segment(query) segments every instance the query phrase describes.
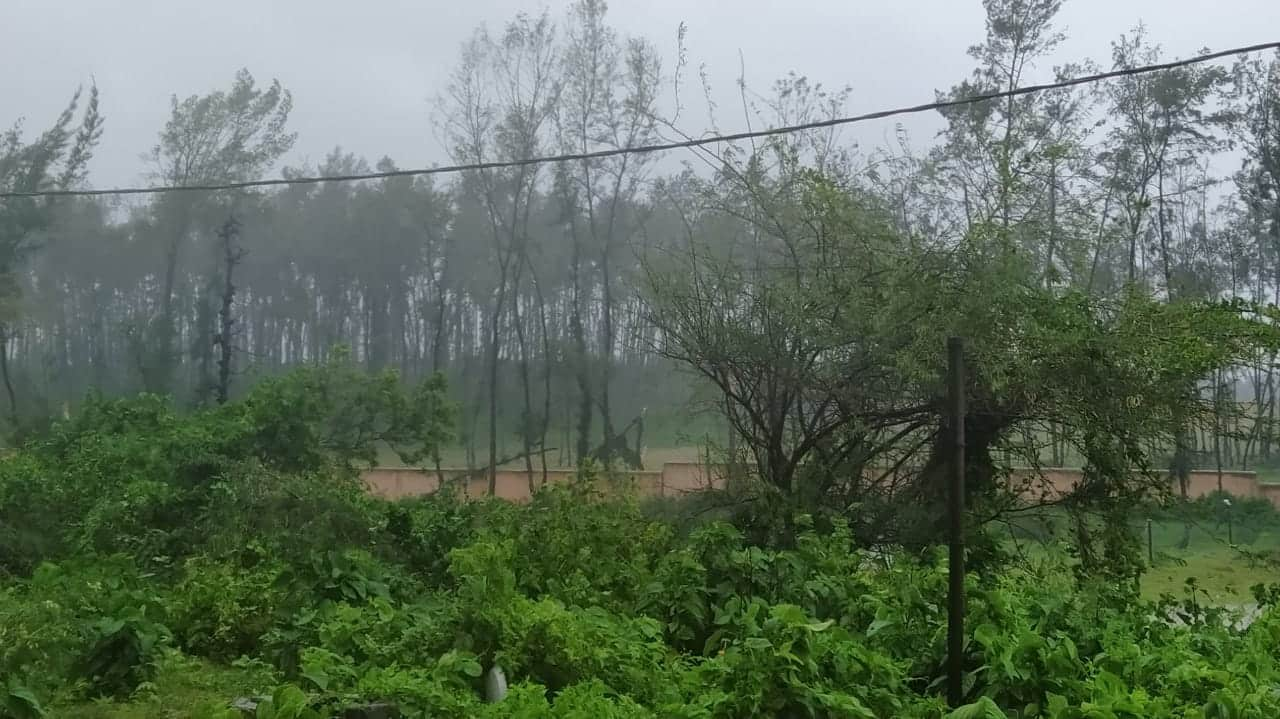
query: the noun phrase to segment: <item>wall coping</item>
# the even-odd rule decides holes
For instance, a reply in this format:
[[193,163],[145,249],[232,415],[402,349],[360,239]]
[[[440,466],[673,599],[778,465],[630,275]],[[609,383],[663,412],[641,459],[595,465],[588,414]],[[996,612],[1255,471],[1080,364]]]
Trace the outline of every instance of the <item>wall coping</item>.
[[[361,471],[391,471],[418,472],[428,474],[435,474],[437,469],[429,467],[419,467],[403,465],[378,465]],[[1083,472],[1083,468],[1068,466],[1043,466],[1039,467],[1021,466],[1009,467],[1014,471],[1030,471],[1049,472],[1056,471]],[[1222,469],[1222,475],[1257,477],[1256,470]],[[686,461],[668,461],[662,463],[661,467],[674,466],[706,466],[704,462]],[[441,467],[438,471],[442,473],[473,472],[480,473],[481,469],[470,469],[463,467]],[[643,469],[639,470],[624,470],[625,474],[658,475],[663,474],[663,469]],[[547,473],[574,473],[577,468],[565,467],[547,467]],[[1189,474],[1199,474],[1217,475],[1218,469],[1192,469]],[[527,472],[525,468],[498,468],[503,472]],[[1169,469],[1152,470],[1152,474],[1169,474]],[[1280,486],[1280,481],[1268,481],[1258,480],[1263,484],[1275,484]],[[541,467],[534,467],[534,473],[541,473]],[[722,462],[711,466],[724,466]]]
[[[383,465],[379,465],[360,471],[392,471],[415,472],[434,475],[437,470],[431,467],[423,467]],[[482,477],[485,470],[481,468],[471,469],[463,467],[441,467],[438,472],[445,473],[472,472]],[[636,475],[662,475],[663,469],[644,469],[642,470],[626,470],[622,473]],[[547,467],[547,473],[575,473],[577,468],[563,467]],[[527,473],[526,468],[499,468],[498,472],[508,472]],[[667,462],[662,465],[699,464],[695,463]],[[533,470],[534,474],[541,474],[542,468],[535,466]]]

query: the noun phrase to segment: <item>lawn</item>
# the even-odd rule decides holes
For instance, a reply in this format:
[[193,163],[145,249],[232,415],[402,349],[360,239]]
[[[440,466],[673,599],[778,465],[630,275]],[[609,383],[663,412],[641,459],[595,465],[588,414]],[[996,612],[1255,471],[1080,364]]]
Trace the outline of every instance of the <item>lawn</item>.
[[154,679],[127,701],[110,699],[51,706],[49,715],[61,719],[195,719],[219,715],[237,696],[254,695],[269,691],[275,681],[269,670],[250,667],[237,668],[185,656],[176,651],[167,653],[158,663]]
[[[1275,517],[1263,516],[1233,526],[1230,532],[1224,524],[1216,525],[1212,522],[1193,522],[1188,536],[1186,526],[1181,521],[1167,520],[1153,522],[1150,535],[1150,554],[1155,560],[1140,579],[1143,598],[1157,599],[1165,593],[1180,598],[1185,596],[1189,579],[1194,578],[1197,587],[1207,593],[1210,602],[1217,604],[1240,604],[1253,602],[1251,587],[1256,584],[1280,582],[1280,526],[1272,526]],[[1052,511],[1049,515],[1057,533],[1033,537],[1022,534],[1017,542],[1009,541],[1009,548],[1032,562],[1037,562],[1057,552],[1044,543],[1065,531],[1060,514]],[[1143,561],[1148,557],[1148,537],[1145,520],[1133,525],[1134,534],[1140,539]]]
[[1145,597],[1154,599],[1166,593],[1176,596],[1184,596],[1188,578],[1194,578],[1198,587],[1206,592],[1213,603],[1236,604],[1252,602],[1254,598],[1249,588],[1255,584],[1280,582],[1280,568],[1251,560],[1234,549],[1225,546],[1215,550],[1208,549],[1191,552],[1181,557],[1168,554],[1157,556],[1156,565],[1145,574],[1142,580],[1142,592]]

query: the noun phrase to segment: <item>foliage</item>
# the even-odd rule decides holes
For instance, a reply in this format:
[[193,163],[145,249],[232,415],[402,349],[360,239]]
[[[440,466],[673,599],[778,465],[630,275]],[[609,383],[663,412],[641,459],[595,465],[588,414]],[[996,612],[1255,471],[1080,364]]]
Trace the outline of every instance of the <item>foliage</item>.
[[167,400],[151,394],[120,401],[91,395],[80,414],[58,424],[0,470],[5,479],[0,485],[5,530],[0,533],[0,558],[13,557],[1,569],[17,570],[39,558],[63,556],[74,551],[127,552],[147,562],[171,562],[202,549],[234,553],[256,539],[265,551],[306,556],[336,542],[360,541],[381,530],[383,519],[354,477],[354,465],[372,460],[381,442],[412,446],[413,453],[435,453],[453,421],[440,379],[432,376],[407,394],[391,371],[373,376],[357,371],[340,354],[325,365],[305,368],[265,381],[241,400],[183,416]]
[[255,719],[321,719],[321,714],[310,706],[307,698],[301,690],[296,687],[288,685],[283,685],[276,690],[270,698],[258,705],[255,711]]
[[[0,462],[0,712],[17,717],[113,707],[158,714],[157,696],[180,677],[244,669],[206,692],[269,697],[256,710],[260,718],[312,719],[354,702],[393,700],[411,716],[638,717],[1244,717],[1280,715],[1280,589],[1256,587],[1261,613],[1247,627],[1191,581],[1186,596],[1143,602],[1134,579],[1145,568],[1129,530],[1170,447],[1174,469],[1186,469],[1193,432],[1211,424],[1215,441],[1244,432],[1221,400],[1242,367],[1253,372],[1257,412],[1250,438],[1268,456],[1275,399],[1275,223],[1272,64],[1240,65],[1227,117],[1207,113],[1227,75],[1210,69],[1124,79],[1093,98],[1072,90],[950,108],[940,146],[926,158],[859,158],[822,133],[800,133],[704,154],[713,170],[649,181],[654,154],[465,172],[448,188],[396,176],[358,188],[330,181],[258,195],[168,193],[128,214],[94,202],[5,202],[0,208],[0,364],[13,420],[20,412],[7,364],[12,346],[31,413],[56,417]],[[563,36],[548,16],[519,16],[499,34],[476,33],[441,99],[443,136],[458,161],[522,158],[555,148],[578,153],[646,143],[658,137],[658,57],[645,40],[618,41],[598,0],[574,3]],[[621,404],[642,414],[656,387],[681,396],[671,360],[695,372],[753,466],[735,476],[729,519],[678,526],[646,515],[607,474]],[[291,147],[289,92],[240,72],[229,90],[176,100],[151,157],[162,180],[180,186],[260,177]],[[356,474],[389,447],[407,463],[438,466],[455,427],[474,457],[485,403],[491,466],[514,423],[531,482],[556,417],[585,460],[599,416],[606,476],[587,463],[571,487],[542,487],[527,506],[441,495],[396,505],[367,495]],[[950,335],[968,339],[966,483],[971,509],[964,705],[947,713],[939,696],[945,655],[947,575],[936,544],[948,453],[941,350]],[[1073,531],[1068,557],[1012,564],[983,523],[1021,509],[1001,479],[1013,460],[1037,463],[1040,434],[1084,457],[1084,481],[1063,504]],[[231,202],[245,219],[238,297],[258,385],[228,404],[206,408],[199,383],[211,358],[207,255],[192,251]],[[987,0],[987,38],[970,52],[978,67],[950,96],[1017,86],[1059,46],[1058,0]],[[0,143],[0,187],[24,190],[77,185],[101,124],[93,95],[77,133],[72,108],[32,145],[11,130]],[[1210,230],[1205,162],[1224,120],[1249,153],[1221,230]],[[844,98],[795,75],[776,86],[764,125],[778,126],[839,114]],[[1181,509],[1177,517],[1265,526],[1274,519],[1254,503],[1226,516],[1214,497]],[[1139,30],[1114,47],[1117,68],[1159,59]],[[509,696],[491,707],[480,699],[484,676],[500,669],[513,680]],[[315,172],[330,177],[368,170],[368,163],[335,150]],[[455,413],[440,369],[457,378],[468,412]],[[32,322],[15,325],[18,291],[32,294]],[[87,385],[100,387],[74,410],[57,406]],[[518,383],[520,411],[498,414]]]
[[18,681],[16,677],[11,676],[5,686],[0,689],[3,693],[0,697],[0,717],[7,719],[36,719],[47,716],[39,700],[29,688]]
[[274,628],[285,608],[286,594],[279,589],[282,567],[263,558],[251,558],[248,562],[218,561],[206,556],[195,556],[186,561],[165,604],[165,612],[174,627],[180,628],[174,640],[185,652],[222,661],[229,661],[254,652],[267,632]]
[[[731,524],[710,521],[683,532],[643,514],[633,500],[603,495],[588,481],[544,489],[526,506],[441,495],[396,505],[359,494],[335,494],[314,471],[293,475],[281,469],[273,475],[304,496],[309,492],[372,523],[364,532],[330,532],[323,548],[291,536],[297,525],[281,520],[253,525],[255,535],[236,551],[218,541],[189,542],[182,554],[160,561],[145,543],[122,542],[126,555],[107,556],[86,545],[81,558],[19,569],[0,593],[0,671],[6,678],[6,716],[78,715],[84,705],[153,711],[167,691],[195,692],[202,716],[223,718],[231,697],[271,695],[259,704],[260,717],[319,717],[357,703],[392,701],[409,716],[646,717],[941,717],[947,575],[940,555],[873,554],[860,548],[851,525],[837,518],[794,517],[795,541],[787,547],[760,546]],[[947,716],[1068,717],[1268,716],[1280,709],[1273,687],[1280,678],[1280,619],[1271,603],[1247,629],[1195,587],[1186,599],[1148,603],[1108,585],[1104,573],[1070,572],[1065,561],[1052,558],[1038,565],[994,565],[968,577],[967,702]],[[22,469],[58,469],[59,456],[82,468],[88,449],[118,441],[116,456],[127,460],[131,434],[178,425],[189,438],[205,419],[176,417],[161,402],[101,405],[25,451],[4,477],[13,483]],[[91,473],[57,472],[68,498],[84,491],[87,514],[116,499],[90,486],[113,478],[108,466]],[[186,455],[162,453],[120,464],[120,472],[198,476]],[[483,703],[483,675],[500,666],[513,685],[502,703]],[[233,468],[259,450],[237,439],[219,458]],[[259,512],[262,505],[237,501],[220,506],[218,518]],[[176,530],[160,516],[146,513],[132,525],[168,534]],[[197,687],[186,678],[212,670],[238,678]],[[218,481],[228,485],[260,483],[261,474],[230,472]],[[208,692],[223,691],[221,709]]]
[[127,694],[137,689],[150,675],[153,661],[167,639],[167,628],[147,619],[144,610],[134,610],[96,620],[88,626],[90,646],[75,668],[76,673],[87,679],[91,691],[100,694]]
[[[647,410],[684,418],[690,390],[707,391],[648,352],[662,334],[645,319],[643,258],[666,257],[678,267],[733,257],[745,268],[843,272],[854,310],[888,295],[916,307],[931,285],[884,286],[922,268],[902,256],[924,247],[958,259],[974,234],[997,232],[1021,261],[1016,277],[1032,289],[1114,301],[1133,289],[1176,301],[1241,296],[1260,303],[1274,300],[1277,171],[1275,57],[1250,55],[1229,75],[1206,65],[946,109],[935,147],[915,152],[904,131],[895,146],[862,151],[823,130],[713,148],[685,172],[668,172],[654,153],[451,175],[449,180],[397,177],[364,184],[323,183],[259,192],[164,194],[124,213],[97,199],[4,200],[5,238],[24,249],[5,263],[7,308],[6,341],[21,421],[38,426],[96,385],[112,396],[140,389],[173,393],[179,406],[206,399],[217,274],[208,251],[231,203],[244,221],[245,262],[237,269],[237,366],[262,376],[324,357],[339,342],[358,346],[360,362],[374,370],[395,366],[414,379],[445,371],[467,409],[457,435],[474,460],[484,439],[544,450],[560,428],[580,458],[613,445],[614,423]],[[562,22],[548,14],[524,16],[468,42],[436,104],[441,138],[458,161],[640,145],[686,124],[662,116],[656,98],[666,78],[685,88],[683,47],[672,72],[644,38],[627,38],[610,24],[606,2],[573,2]],[[184,185],[258,178],[291,146],[289,92],[242,71],[221,86],[175,96],[149,156],[157,180]],[[1051,67],[1065,46],[1060,0],[988,0],[985,27],[944,98],[998,90],[1095,69],[1089,60]],[[84,125],[73,111],[28,141],[16,130],[3,136],[0,186],[54,188],[84,180],[84,160],[102,126],[87,91]],[[1214,423],[1213,437],[1248,436],[1224,458],[1236,467],[1270,455],[1275,376],[1263,351],[1247,363],[1198,378],[1205,393],[1250,386],[1259,423]],[[764,93],[741,87],[748,125],[773,127],[842,114],[848,95],[794,74]],[[286,176],[331,176],[397,167],[390,158],[360,158],[337,149],[310,167],[284,168]],[[1151,33],[1138,28],[1096,63],[1123,69],[1163,59]],[[752,294],[786,329],[807,300],[826,310],[834,298],[806,281],[802,295]],[[809,239],[831,235],[861,216],[865,252]],[[1241,151],[1241,171],[1229,179],[1213,175],[1226,135]],[[969,283],[969,303],[997,297],[1017,311],[1017,295]],[[809,470],[807,485],[855,469],[856,458]],[[739,336],[745,359],[775,351],[781,332],[770,345]],[[801,191],[809,169],[830,186],[808,198]],[[914,368],[938,370],[936,346]],[[846,194],[857,213],[827,203]],[[568,446],[549,461],[573,466]],[[1160,341],[1149,327],[1139,341]],[[720,435],[723,417],[706,421]]]
[[[966,492],[984,517],[998,518],[1015,503],[1002,480],[1013,461],[1036,466],[1040,458],[1027,439],[1049,425],[1056,441],[1084,458],[1088,479],[1074,499],[1082,505],[1111,504],[1113,508],[1150,489],[1149,473],[1162,459],[1155,447],[1183,446],[1186,429],[1221,418],[1220,402],[1194,391],[1196,383],[1280,348],[1274,308],[1237,299],[1166,302],[1135,286],[1111,298],[1036,281],[1031,261],[999,222],[975,223],[957,245],[937,245],[903,234],[871,191],[810,170],[792,176],[740,180],[754,193],[766,194],[770,211],[788,217],[780,229],[768,222],[741,252],[710,247],[691,237],[688,255],[653,263],[648,276],[650,319],[664,334],[658,350],[713,383],[736,438],[751,452],[760,482],[751,487],[763,515],[777,510],[780,540],[792,541],[787,521],[794,511],[844,514],[863,540],[925,545],[939,538],[945,472],[951,456],[943,382],[947,337],[965,338]],[[703,223],[731,210],[735,194],[716,188]]]
[[442,586],[447,579],[449,552],[452,548],[469,544],[478,532],[477,523],[490,513],[503,511],[501,505],[487,506],[482,503],[463,502],[448,486],[430,495],[411,498],[386,506],[385,541],[395,547],[400,557],[425,584],[434,587]]
[[406,462],[437,457],[440,447],[450,439],[453,420],[452,406],[445,398],[444,379],[437,374],[426,377],[408,394],[401,389],[399,375],[391,370],[370,374],[353,365],[348,352],[338,347],[323,364],[301,368],[261,383],[231,411],[237,424],[244,429],[242,451],[280,469],[290,471],[324,466],[329,458],[372,465],[380,442],[399,450]]
[[[99,97],[96,85],[92,85],[78,128],[74,119],[83,92],[78,88],[53,125],[31,142],[24,142],[21,122],[0,133],[0,190],[8,192],[29,192],[72,189],[83,183],[87,176],[87,165],[102,134],[103,118],[99,110]],[[0,202],[0,375],[8,400],[8,416],[16,431],[22,420],[9,363],[9,341],[23,313],[21,306],[23,287],[20,277],[29,255],[48,238],[56,216],[56,201],[50,198],[14,198]]]

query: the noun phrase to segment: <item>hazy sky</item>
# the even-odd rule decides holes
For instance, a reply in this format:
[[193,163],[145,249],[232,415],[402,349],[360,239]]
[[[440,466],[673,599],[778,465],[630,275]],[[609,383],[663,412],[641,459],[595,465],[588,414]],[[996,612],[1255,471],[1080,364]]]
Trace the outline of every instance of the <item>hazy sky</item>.
[[[371,160],[388,154],[402,167],[427,165],[445,159],[430,125],[431,103],[456,59],[461,42],[481,23],[497,29],[516,12],[548,10],[561,19],[568,2],[377,0],[0,0],[0,126],[24,117],[32,133],[51,122],[76,86],[96,77],[107,125],[89,180],[97,188],[142,181],[145,168],[138,156],[151,146],[168,113],[168,99],[228,87],[237,68],[248,67],[262,83],[275,76],[294,93],[292,124],[300,138],[288,163],[317,162],[336,144]],[[762,91],[791,69],[830,86],[851,85],[851,113],[925,101],[967,74],[972,65],[964,49],[983,37],[983,14],[980,0],[792,0],[788,2],[681,0],[614,0],[610,9],[612,24],[625,34],[647,36],[660,48],[668,70],[673,66],[678,24],[687,23],[690,66],[705,63],[721,104],[719,120],[724,131],[743,128],[741,114],[732,112],[741,51],[749,85]],[[1060,59],[1092,58],[1106,63],[1110,41],[1142,19],[1169,56],[1187,56],[1206,46],[1216,49],[1280,38],[1280,1],[1259,0],[1067,0],[1059,21],[1068,34]],[[887,121],[861,126],[846,136],[874,143],[893,128]],[[929,141],[937,120],[908,122],[918,145]],[[689,112],[682,125],[696,135],[707,125],[705,112]]]

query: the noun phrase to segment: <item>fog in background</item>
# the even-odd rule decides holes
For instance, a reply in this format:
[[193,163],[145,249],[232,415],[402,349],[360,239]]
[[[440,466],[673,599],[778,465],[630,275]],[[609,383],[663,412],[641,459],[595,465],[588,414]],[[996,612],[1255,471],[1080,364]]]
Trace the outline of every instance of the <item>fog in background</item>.
[[[295,95],[290,124],[300,138],[285,164],[317,163],[336,145],[367,159],[390,155],[402,168],[444,162],[444,150],[431,129],[430,105],[457,59],[460,45],[481,24],[498,30],[516,13],[550,9],[553,19],[562,20],[566,4],[478,0],[451,2],[293,0],[196,2],[189,0],[5,0],[0,35],[0,123],[24,116],[33,129],[47,125],[65,105],[70,88],[97,80],[108,129],[91,167],[90,182],[96,188],[139,183],[147,170],[137,156],[150,149],[169,112],[168,97],[203,93],[225,85],[237,69],[247,66],[261,83],[275,77]],[[749,87],[764,94],[775,80],[793,70],[830,87],[851,86],[851,113],[925,102],[966,75],[971,63],[964,50],[983,36],[983,8],[977,0],[733,2],[658,0],[616,0],[610,4],[610,21],[620,32],[648,37],[662,54],[665,71],[674,68],[679,24],[686,23],[689,67],[681,128],[695,136],[710,127],[696,72],[705,63],[724,131],[745,128],[735,84],[742,69]],[[1110,42],[1141,20],[1170,58],[1269,40],[1268,32],[1280,26],[1280,4],[1266,0],[1225,0],[1208,4],[1194,0],[1071,0],[1058,17],[1069,37],[1057,54],[1064,61],[1090,58],[1106,64]],[[881,120],[847,129],[844,136],[863,144],[882,142],[893,122]],[[942,123],[935,115],[903,119],[915,143],[926,144]],[[1036,71],[1037,80],[1051,79],[1050,68]],[[662,101],[670,107],[673,93],[668,83]]]
[[[1017,252],[998,277],[1053,298],[1085,296],[1100,308],[1138,288],[1163,302],[1235,298],[1280,302],[1280,165],[1278,55],[1269,53],[915,115],[699,149],[424,177],[277,187],[259,191],[7,200],[0,204],[0,409],[6,426],[34,426],[70,412],[88,393],[168,395],[182,409],[225,402],[265,378],[330,357],[341,346],[364,370],[396,370],[406,382],[442,374],[459,409],[451,463],[472,467],[540,456],[567,466],[587,455],[639,464],[641,449],[759,444],[749,431],[733,434],[726,364],[758,354],[767,370],[778,353],[747,337],[769,323],[752,302],[775,291],[817,292],[818,305],[846,297],[843,283],[871,292],[882,264],[916,282],[933,262],[958,273],[949,252],[995,236]],[[302,173],[330,176],[626,147],[857,114],[998,90],[1275,40],[1280,4],[1260,0],[1105,2],[1098,0],[734,3],[576,1],[546,6],[504,2],[44,2],[8,0],[0,18],[0,128],[25,120],[0,146],[0,190],[162,185],[204,186]],[[880,386],[872,403],[926,400],[936,358],[888,352],[888,339],[867,339],[887,327],[944,332],[964,308],[952,302],[933,316],[845,327],[840,346],[877,348],[868,368],[908,361],[920,387]],[[1253,451],[1267,460],[1280,385],[1273,369],[1215,373],[1213,398],[1234,392],[1257,410],[1239,464]],[[838,307],[845,317],[866,318],[935,301],[942,278]],[[856,381],[802,386],[820,407]],[[1050,429],[1053,464],[1065,462],[1065,435]],[[77,86],[85,89],[75,110],[59,118]],[[999,282],[961,291],[985,298]]]

